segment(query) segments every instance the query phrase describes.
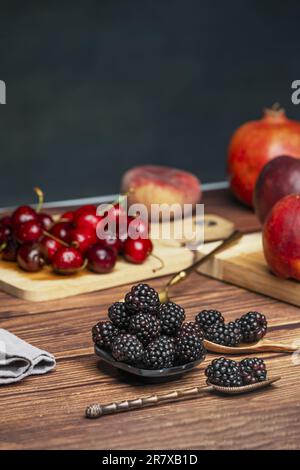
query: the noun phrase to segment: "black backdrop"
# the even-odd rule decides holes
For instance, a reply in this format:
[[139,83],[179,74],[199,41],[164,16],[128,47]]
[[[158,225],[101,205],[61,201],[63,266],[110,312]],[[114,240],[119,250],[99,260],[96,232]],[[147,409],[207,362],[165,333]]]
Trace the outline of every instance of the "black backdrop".
[[299,62],[299,31],[300,5],[298,0],[246,0],[242,1],[188,0],[142,0],[28,1],[16,2],[0,2],[0,79],[5,81],[7,88],[7,105],[0,105],[0,155],[1,159],[0,188],[0,206],[31,201],[31,190],[34,185],[43,186],[48,200],[100,195],[117,191],[122,172],[131,166],[149,162],[177,166],[193,171],[205,182],[224,180],[226,149],[231,132],[241,123],[260,116],[262,108],[278,100],[293,118],[300,119],[300,107],[291,104],[291,81],[300,79]]

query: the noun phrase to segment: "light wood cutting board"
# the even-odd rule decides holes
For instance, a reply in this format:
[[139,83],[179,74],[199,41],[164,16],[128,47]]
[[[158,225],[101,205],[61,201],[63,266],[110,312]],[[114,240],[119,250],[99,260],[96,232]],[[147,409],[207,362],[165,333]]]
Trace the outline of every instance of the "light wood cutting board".
[[[79,294],[105,289],[123,284],[132,283],[174,273],[189,266],[193,261],[195,253],[182,246],[179,242],[170,241],[166,242],[154,241],[154,254],[163,260],[165,267],[160,270],[156,270],[160,265],[159,261],[151,256],[147,261],[141,265],[130,264],[122,259],[118,260],[113,271],[107,274],[97,274],[84,270],[73,276],[65,276],[54,274],[49,266],[41,271],[36,273],[23,272],[15,263],[0,261],[0,289],[10,294],[23,299],[33,301],[43,301],[62,298]],[[233,224],[227,220],[215,215],[207,214],[204,221],[205,240],[219,239],[227,237],[233,231]]]
[[[199,268],[199,272],[258,293],[260,293],[285,302],[300,306],[300,282],[281,279],[272,274],[268,267],[263,254],[261,233],[245,234],[237,244],[222,253],[218,254],[204,265]],[[201,250],[202,253],[206,253],[213,249],[219,242],[206,244]]]

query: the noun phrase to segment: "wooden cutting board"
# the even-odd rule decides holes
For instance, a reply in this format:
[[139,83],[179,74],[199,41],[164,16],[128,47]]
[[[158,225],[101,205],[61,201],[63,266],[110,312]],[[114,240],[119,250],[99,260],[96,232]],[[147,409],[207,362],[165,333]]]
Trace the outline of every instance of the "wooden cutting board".
[[[64,276],[53,273],[51,268],[47,267],[36,273],[28,273],[23,271],[14,263],[0,261],[0,289],[10,294],[26,300],[35,301],[43,301],[61,298],[108,288],[124,284],[137,282],[143,280],[170,274],[185,268],[192,263],[195,253],[182,246],[179,241],[154,241],[154,254],[164,261],[164,268],[159,270],[160,262],[151,256],[143,265],[134,265],[120,259],[111,273],[101,275],[84,270],[73,276]],[[204,232],[206,241],[219,239],[227,237],[233,231],[233,224],[227,220],[215,215],[207,214],[204,219]]]
[[[199,272],[206,274],[212,277],[247,289],[300,307],[300,282],[281,279],[272,274],[268,267],[263,254],[261,233],[245,234],[237,244],[222,253],[218,254],[204,265],[199,268]],[[218,243],[207,243],[201,250],[202,253],[206,253],[213,249]]]

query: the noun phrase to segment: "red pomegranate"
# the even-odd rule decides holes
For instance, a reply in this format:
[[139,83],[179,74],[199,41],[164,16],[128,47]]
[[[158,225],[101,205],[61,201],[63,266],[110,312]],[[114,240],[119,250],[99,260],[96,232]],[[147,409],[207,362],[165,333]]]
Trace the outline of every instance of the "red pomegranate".
[[300,229],[300,194],[290,194],[281,199],[274,205],[267,218],[263,228],[263,247],[266,260],[273,273],[282,278],[292,278],[300,281],[300,241],[299,237]]
[[264,115],[260,120],[247,122],[236,130],[231,139],[228,152],[228,171],[231,189],[235,196],[242,202],[252,207],[254,186],[261,170],[268,161],[280,155],[291,155],[289,156],[300,158],[300,122],[294,121],[287,118],[283,109],[279,109],[277,104],[270,109],[265,110]]

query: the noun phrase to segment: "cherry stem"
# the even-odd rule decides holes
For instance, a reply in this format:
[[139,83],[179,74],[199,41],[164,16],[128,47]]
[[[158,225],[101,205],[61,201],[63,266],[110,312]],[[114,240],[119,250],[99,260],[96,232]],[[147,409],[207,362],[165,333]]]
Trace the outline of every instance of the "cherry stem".
[[159,257],[153,253],[150,253],[150,257],[151,256],[156,259],[160,262],[160,266],[157,268],[153,268],[153,270],[151,271],[155,272],[159,271],[165,267],[165,264],[163,260]]
[[42,190],[38,187],[35,187],[34,190],[38,198],[38,204],[36,210],[37,214],[38,213],[40,212],[44,202],[44,194]]
[[84,270],[87,266],[88,264],[88,260],[89,259],[85,258],[83,264],[79,269],[78,267],[78,271]]
[[5,242],[1,244],[0,247],[0,253],[6,248],[7,244],[6,242]]
[[51,233],[44,230],[43,233],[44,235],[49,237],[58,242],[64,246],[69,248],[71,246],[65,242],[52,234]]

